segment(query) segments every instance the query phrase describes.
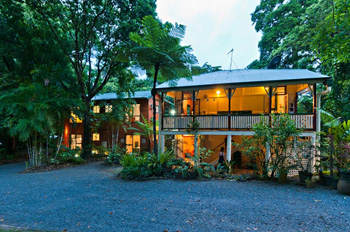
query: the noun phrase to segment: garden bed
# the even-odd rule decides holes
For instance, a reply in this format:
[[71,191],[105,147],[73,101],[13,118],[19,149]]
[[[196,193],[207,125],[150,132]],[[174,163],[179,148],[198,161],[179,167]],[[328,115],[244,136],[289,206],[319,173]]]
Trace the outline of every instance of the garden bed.
[[54,170],[62,169],[72,167],[80,166],[85,164],[87,163],[77,164],[70,163],[67,163],[63,164],[57,164],[45,165],[37,167],[30,167],[25,169],[22,173],[33,173],[42,172],[46,172]]

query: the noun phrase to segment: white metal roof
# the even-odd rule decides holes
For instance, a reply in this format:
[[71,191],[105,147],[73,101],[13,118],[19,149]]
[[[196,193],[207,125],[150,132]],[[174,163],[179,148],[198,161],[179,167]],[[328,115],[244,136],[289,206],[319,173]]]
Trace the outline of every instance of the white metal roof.
[[[124,94],[124,96],[119,96],[115,93],[102,93],[104,94],[99,94],[92,98],[93,101],[100,100],[111,100],[123,98],[128,98],[128,95]],[[135,99],[139,98],[140,99],[145,98],[143,99],[148,99],[152,97],[151,92],[152,91],[138,91],[134,92],[134,95],[130,96],[130,98]]]
[[220,71],[193,76],[192,80],[188,80],[183,78],[177,81],[177,85],[172,85],[168,82],[161,84],[156,87],[158,91],[168,91],[174,89],[199,89],[212,88],[215,86],[240,87],[253,86],[272,85],[292,84],[303,83],[307,84],[324,82],[331,77],[304,69],[245,69],[243,70]]

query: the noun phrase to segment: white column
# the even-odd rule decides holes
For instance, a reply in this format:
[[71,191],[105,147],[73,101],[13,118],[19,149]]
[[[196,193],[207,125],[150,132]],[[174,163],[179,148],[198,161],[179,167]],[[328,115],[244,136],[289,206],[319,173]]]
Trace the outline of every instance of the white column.
[[271,155],[271,152],[270,147],[268,143],[266,143],[266,158],[265,156],[266,160],[267,161],[268,161]]
[[311,172],[315,172],[315,168],[316,160],[317,157],[315,157],[316,155],[316,136],[314,133],[311,137],[311,144],[313,147],[311,150],[312,154],[313,153],[312,155],[314,155],[313,159],[311,161]]
[[159,100],[161,101],[155,100],[159,102],[158,107],[158,151],[162,152],[163,153],[165,148],[164,147],[165,143],[164,139],[164,135],[162,133],[162,116],[163,118],[162,111],[162,107],[163,105],[161,100]]
[[165,150],[165,139],[163,134],[161,132],[159,135],[159,144],[158,142],[159,146],[159,150],[162,154]]
[[[318,110],[317,108],[316,115],[316,133],[317,133],[321,131],[321,113],[318,109],[321,109],[321,96],[319,93],[317,96],[317,104]],[[317,146],[320,146],[320,136],[321,135],[317,134]]]
[[232,141],[232,137],[231,135],[227,135],[227,161],[230,161],[231,159]]

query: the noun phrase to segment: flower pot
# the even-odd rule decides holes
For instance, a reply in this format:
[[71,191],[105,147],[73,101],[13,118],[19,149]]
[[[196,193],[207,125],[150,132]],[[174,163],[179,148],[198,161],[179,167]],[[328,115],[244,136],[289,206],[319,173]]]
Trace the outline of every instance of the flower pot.
[[333,189],[337,189],[337,185],[339,180],[334,178],[333,176],[325,175],[324,176],[324,177],[326,181],[326,185]]
[[350,173],[346,172],[340,172],[340,179],[337,185],[338,191],[343,194],[350,195]]
[[305,171],[299,171],[299,180],[301,183],[305,183],[306,182],[304,181],[309,179],[310,181],[313,175],[312,173]]
[[321,185],[326,185],[326,181],[325,176],[322,171],[319,171],[319,180]]
[[288,181],[287,175],[288,176],[286,171],[281,171],[279,176],[278,179],[278,183],[287,183]]
[[305,180],[305,184],[306,188],[315,188],[315,182],[314,182],[310,180]]

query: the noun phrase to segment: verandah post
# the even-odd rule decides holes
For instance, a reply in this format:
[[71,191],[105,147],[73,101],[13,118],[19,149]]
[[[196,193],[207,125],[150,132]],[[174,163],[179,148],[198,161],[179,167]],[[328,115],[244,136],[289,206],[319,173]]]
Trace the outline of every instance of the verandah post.
[[269,126],[271,127],[272,123],[271,119],[272,120],[271,114],[272,110],[272,86],[269,86]]
[[232,141],[232,135],[227,135],[227,152],[226,157],[227,155],[227,160],[228,162],[231,161],[231,151],[232,143],[231,145]]
[[229,88],[228,95],[228,99],[229,97],[228,102],[229,105],[228,108],[229,113],[228,111],[229,114],[228,117],[229,122],[228,120],[228,130],[231,130],[231,88]]
[[313,131],[316,131],[316,114],[317,98],[317,93],[316,84],[317,83],[313,84]]

